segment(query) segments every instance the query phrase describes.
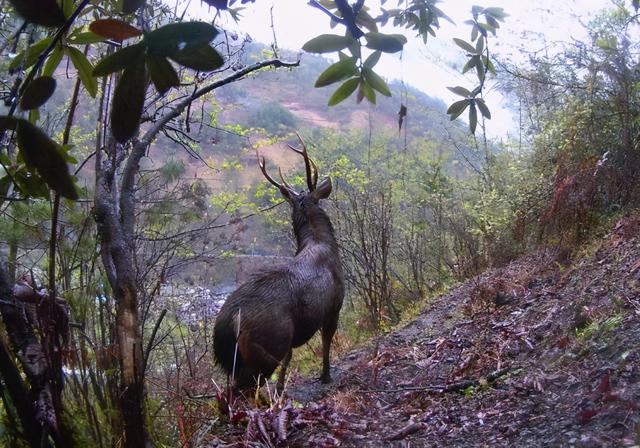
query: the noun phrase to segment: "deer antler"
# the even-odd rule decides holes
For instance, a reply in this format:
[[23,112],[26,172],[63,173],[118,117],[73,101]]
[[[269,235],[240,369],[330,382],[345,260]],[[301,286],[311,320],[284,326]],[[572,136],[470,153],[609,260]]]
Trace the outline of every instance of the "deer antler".
[[303,148],[301,149],[296,148],[289,144],[287,146],[295,152],[299,154],[304,158],[305,164],[306,175],[307,185],[310,192],[314,191],[316,187],[318,178],[318,172],[316,164],[308,156],[306,145],[300,135],[296,131],[296,136],[297,136]]
[[267,173],[266,169],[266,165],[264,157],[261,157],[256,148],[256,153],[258,160],[258,164],[265,178],[272,184],[278,188],[282,188],[282,185],[280,184],[276,181]]

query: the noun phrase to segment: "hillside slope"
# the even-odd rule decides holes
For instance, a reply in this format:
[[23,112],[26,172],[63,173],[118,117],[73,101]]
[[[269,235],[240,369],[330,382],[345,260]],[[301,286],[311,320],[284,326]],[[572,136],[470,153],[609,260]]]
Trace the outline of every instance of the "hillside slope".
[[302,446],[588,446],[637,446],[640,442],[640,247],[640,214],[621,219],[608,234],[583,248],[571,262],[565,253],[544,249],[468,281],[430,303],[415,321],[336,362],[333,385],[325,388],[316,382],[299,378],[288,387],[290,397],[305,405],[263,410],[249,410],[246,429],[238,428],[223,439],[227,442],[256,442],[261,445]]

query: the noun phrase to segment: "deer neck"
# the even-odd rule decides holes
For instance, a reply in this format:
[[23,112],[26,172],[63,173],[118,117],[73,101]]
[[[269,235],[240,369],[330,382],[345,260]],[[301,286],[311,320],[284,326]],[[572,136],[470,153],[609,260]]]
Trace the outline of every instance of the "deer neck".
[[296,255],[306,251],[315,249],[319,246],[324,246],[333,253],[338,254],[338,249],[333,227],[328,217],[324,211],[318,207],[294,217],[293,222],[294,231],[297,242],[297,248]]

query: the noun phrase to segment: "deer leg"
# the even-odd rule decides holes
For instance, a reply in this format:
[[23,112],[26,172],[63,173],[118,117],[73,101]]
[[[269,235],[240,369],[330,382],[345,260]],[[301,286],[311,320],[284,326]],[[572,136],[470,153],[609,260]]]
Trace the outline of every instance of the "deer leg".
[[278,380],[276,387],[279,393],[283,391],[286,377],[286,372],[287,368],[292,356],[292,349],[290,348],[285,357],[281,362],[281,368],[279,373]]
[[330,373],[330,348],[333,337],[337,328],[337,319],[334,321],[332,321],[324,325],[322,329],[323,357],[323,367],[322,374],[320,378],[322,383],[326,384],[331,383],[332,379]]

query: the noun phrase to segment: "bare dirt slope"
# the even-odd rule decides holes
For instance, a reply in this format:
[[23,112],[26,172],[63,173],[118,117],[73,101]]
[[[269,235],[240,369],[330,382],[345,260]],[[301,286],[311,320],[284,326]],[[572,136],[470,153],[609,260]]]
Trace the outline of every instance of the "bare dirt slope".
[[299,379],[289,386],[290,401],[283,407],[248,409],[246,419],[224,437],[224,444],[252,446],[575,446],[640,446],[640,219],[636,216],[621,219],[610,233],[574,254],[571,261],[564,253],[544,249],[471,280],[431,302],[416,320],[335,362],[334,383],[326,388],[314,381]]

